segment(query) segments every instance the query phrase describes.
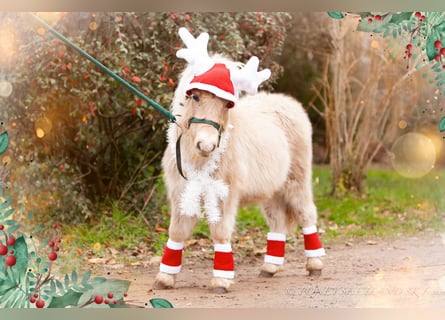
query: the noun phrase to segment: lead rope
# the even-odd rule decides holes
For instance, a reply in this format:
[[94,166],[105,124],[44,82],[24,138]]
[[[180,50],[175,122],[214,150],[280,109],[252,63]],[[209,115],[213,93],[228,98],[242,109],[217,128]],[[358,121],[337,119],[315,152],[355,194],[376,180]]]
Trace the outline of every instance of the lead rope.
[[181,133],[178,138],[176,142],[176,162],[178,171],[182,177],[186,180],[187,180],[183,172],[182,165],[181,157],[180,142],[182,135]]

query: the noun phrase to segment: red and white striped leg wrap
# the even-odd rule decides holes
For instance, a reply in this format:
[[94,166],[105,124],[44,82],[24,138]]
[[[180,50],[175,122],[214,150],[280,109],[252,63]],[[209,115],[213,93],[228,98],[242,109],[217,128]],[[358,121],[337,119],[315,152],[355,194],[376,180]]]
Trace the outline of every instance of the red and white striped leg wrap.
[[229,242],[224,244],[214,244],[214,263],[213,276],[216,277],[229,279],[233,279],[235,275],[234,268],[234,262],[231,245]]
[[160,266],[160,271],[165,273],[172,274],[178,274],[181,270],[182,257],[182,253],[184,245],[184,242],[175,242],[170,239],[168,239],[167,243],[162,259]]
[[320,240],[319,239],[316,226],[313,226],[309,227],[301,228],[304,236],[305,256],[309,258],[311,258],[320,257],[325,255],[325,251]]
[[282,233],[270,232],[267,235],[267,247],[266,254],[264,260],[265,263],[269,263],[279,265],[284,265],[285,246],[286,240],[286,235]]

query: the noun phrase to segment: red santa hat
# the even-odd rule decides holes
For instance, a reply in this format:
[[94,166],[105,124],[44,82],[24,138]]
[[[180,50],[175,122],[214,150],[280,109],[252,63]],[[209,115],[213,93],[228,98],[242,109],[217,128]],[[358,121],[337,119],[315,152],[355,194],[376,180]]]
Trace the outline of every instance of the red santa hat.
[[198,89],[210,92],[223,99],[227,100],[231,102],[228,106],[229,108],[233,107],[237,100],[237,96],[235,92],[235,87],[232,81],[230,71],[225,64],[219,63],[215,63],[209,70],[200,75],[196,75],[186,87],[186,93],[189,95],[192,89]]
[[253,55],[243,68],[239,69],[238,68],[230,69],[224,63],[216,63],[209,56],[207,50],[207,45],[209,37],[208,33],[202,33],[195,39],[186,28],[179,28],[179,35],[188,48],[179,49],[176,55],[180,58],[185,59],[191,66],[193,71],[194,77],[186,87],[186,93],[189,94],[192,89],[198,89],[210,92],[221,98],[225,99],[231,102],[227,107],[233,107],[237,100],[239,92],[244,91],[250,94],[256,94],[259,85],[270,77],[271,73],[268,68],[258,72],[259,59]]

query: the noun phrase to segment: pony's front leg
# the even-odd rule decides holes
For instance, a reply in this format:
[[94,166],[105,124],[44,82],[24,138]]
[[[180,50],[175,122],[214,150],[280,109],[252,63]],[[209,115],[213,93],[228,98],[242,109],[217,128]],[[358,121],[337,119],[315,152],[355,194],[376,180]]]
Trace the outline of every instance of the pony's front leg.
[[214,256],[213,277],[211,283],[211,287],[215,293],[226,293],[233,282],[235,275],[233,254],[231,244],[231,237],[234,229],[236,217],[237,205],[236,201],[226,201],[221,220],[216,223],[211,223],[209,227],[214,246]]
[[184,216],[177,213],[172,215],[169,230],[169,236],[159,268],[159,272],[156,277],[153,286],[154,289],[166,289],[173,288],[175,284],[177,274],[181,271],[182,261],[182,254],[184,246],[184,242],[190,235],[197,221],[197,217]]

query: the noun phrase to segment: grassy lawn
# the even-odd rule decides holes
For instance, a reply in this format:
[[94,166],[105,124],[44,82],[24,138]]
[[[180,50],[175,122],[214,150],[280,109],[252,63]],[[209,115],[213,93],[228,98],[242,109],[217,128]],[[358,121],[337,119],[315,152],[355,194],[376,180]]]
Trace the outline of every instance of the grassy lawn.
[[[445,170],[433,172],[419,179],[407,179],[388,169],[369,169],[367,177],[367,194],[359,198],[351,194],[339,200],[329,196],[330,184],[330,172],[328,168],[316,166],[313,173],[313,181],[316,203],[319,214],[319,226],[324,244],[362,239],[377,239],[381,237],[407,235],[428,229],[434,231],[444,230],[445,220]],[[75,247],[82,247],[84,252],[100,255],[107,248],[113,248],[117,250],[144,250],[161,254],[167,238],[168,217],[166,213],[158,215],[163,220],[156,224],[140,216],[130,215],[121,211],[117,208],[113,208],[110,214],[104,216],[94,224],[87,225],[65,226],[64,238]],[[268,231],[264,219],[256,206],[251,206],[239,210],[237,222],[237,239],[247,235],[254,237],[259,233],[264,234]],[[207,223],[203,220],[195,229],[194,238],[208,237]]]

